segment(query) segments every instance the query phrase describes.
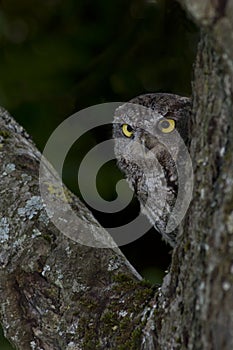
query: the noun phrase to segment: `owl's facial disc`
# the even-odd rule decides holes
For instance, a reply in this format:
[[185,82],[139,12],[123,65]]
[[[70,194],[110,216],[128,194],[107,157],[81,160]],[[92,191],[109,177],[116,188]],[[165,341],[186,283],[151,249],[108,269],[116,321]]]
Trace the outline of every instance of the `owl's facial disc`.
[[[158,131],[164,134],[168,134],[174,131],[176,127],[176,124],[174,119],[168,118],[164,118],[158,121],[157,126]],[[125,123],[121,125],[122,134],[127,138],[133,138],[135,131],[132,126],[126,123]]]

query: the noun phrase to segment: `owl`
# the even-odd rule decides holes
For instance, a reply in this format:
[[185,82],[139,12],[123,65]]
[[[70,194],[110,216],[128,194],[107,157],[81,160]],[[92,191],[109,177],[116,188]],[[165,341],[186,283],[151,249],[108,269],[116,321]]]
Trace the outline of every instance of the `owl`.
[[[178,191],[185,194],[185,188],[181,188],[183,185],[179,182],[179,178],[184,172],[186,161],[184,153],[189,143],[189,135],[191,103],[189,98],[167,93],[150,93],[135,98],[117,108],[114,118],[113,127],[114,149],[118,166],[125,175],[130,186],[134,191],[140,203],[141,210],[147,217],[161,235],[165,241],[173,247],[177,244],[177,230],[175,222],[171,223],[177,219],[172,214],[177,201]],[[174,230],[167,230],[168,221]]]

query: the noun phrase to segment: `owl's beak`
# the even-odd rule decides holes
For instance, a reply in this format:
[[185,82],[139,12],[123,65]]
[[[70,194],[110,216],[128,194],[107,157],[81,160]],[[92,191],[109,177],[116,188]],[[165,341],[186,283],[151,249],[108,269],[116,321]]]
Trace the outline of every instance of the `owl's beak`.
[[144,147],[145,151],[145,153],[152,150],[157,144],[158,146],[158,140],[153,136],[149,134],[145,135],[142,135],[141,140],[142,143]]

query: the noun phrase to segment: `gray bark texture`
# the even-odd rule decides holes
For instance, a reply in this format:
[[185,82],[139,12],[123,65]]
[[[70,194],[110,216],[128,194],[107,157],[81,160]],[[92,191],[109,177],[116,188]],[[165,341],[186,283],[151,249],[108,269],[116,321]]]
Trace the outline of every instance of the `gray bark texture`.
[[[153,289],[144,282],[122,254],[118,248],[92,248],[76,243],[58,231],[49,220],[40,196],[38,173],[41,156],[26,133],[4,110],[0,110],[0,311],[1,322],[6,336],[19,350],[49,350],[139,349],[144,350],[199,349],[233,350],[233,103],[232,99],[233,77],[233,0],[180,0],[181,4],[201,29],[201,36],[196,60],[193,87],[193,101],[191,154],[195,177],[193,200],[181,228],[182,241],[173,251],[171,266],[160,288]],[[85,219],[85,224],[77,229],[83,234],[87,234],[93,240],[106,233],[79,200],[66,190],[67,197],[77,215]],[[58,213],[65,199],[53,190],[51,194],[51,201],[55,196]],[[51,167],[47,166],[47,181],[44,185],[51,190],[50,181],[56,176]]]

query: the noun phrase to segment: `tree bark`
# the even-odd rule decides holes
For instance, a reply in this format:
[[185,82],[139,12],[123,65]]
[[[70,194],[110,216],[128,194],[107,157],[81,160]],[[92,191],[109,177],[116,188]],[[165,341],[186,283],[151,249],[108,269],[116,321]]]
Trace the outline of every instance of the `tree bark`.
[[[19,349],[78,349],[137,348],[140,343],[140,337],[143,326],[142,317],[146,318],[147,305],[151,302],[153,291],[141,278],[117,248],[94,248],[76,243],[58,231],[48,218],[41,196],[39,185],[39,169],[40,161],[45,162],[23,129],[1,108],[0,112],[1,162],[1,178],[0,182],[1,196],[0,240],[1,244],[0,256],[1,270],[0,286],[1,320],[6,336]],[[81,202],[73,195],[66,190],[71,205],[77,216],[83,219],[84,224],[78,227],[79,233],[94,239],[107,236],[105,232]],[[65,204],[65,198],[55,191],[51,191],[51,184],[54,186],[56,174],[50,166],[45,163],[47,171],[45,185],[51,193],[51,201],[55,201],[58,213]]]
[[[38,178],[40,155],[26,133],[4,110],[0,110],[0,190],[1,194],[0,211],[0,264],[0,290],[1,320],[6,337],[19,349],[68,349],[141,349],[146,350],[165,349],[233,349],[233,136],[233,105],[232,98],[233,64],[233,1],[181,0],[182,4],[201,29],[201,36],[196,60],[193,87],[192,141],[190,151],[193,162],[195,178],[193,199],[188,213],[181,227],[182,241],[173,251],[171,267],[160,288],[154,289],[145,284],[118,248],[92,248],[76,243],[59,232],[50,222],[40,197]],[[95,239],[95,235],[106,237],[106,233],[78,199],[67,191],[70,204],[79,217],[85,217],[85,225],[78,228],[82,234],[90,235],[90,239]],[[56,174],[48,167],[48,183]],[[65,199],[59,197],[58,206],[62,206]],[[51,192],[51,199],[58,194]]]

